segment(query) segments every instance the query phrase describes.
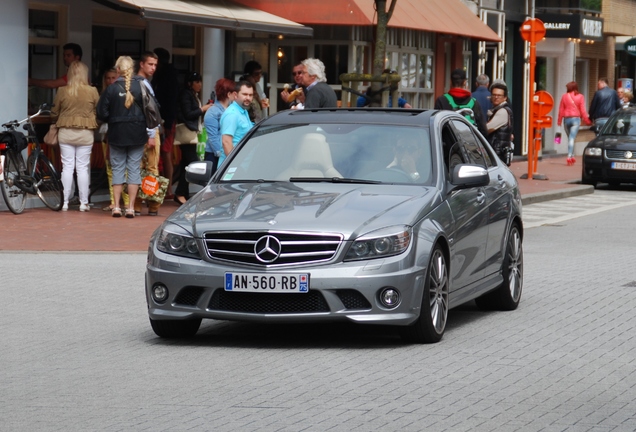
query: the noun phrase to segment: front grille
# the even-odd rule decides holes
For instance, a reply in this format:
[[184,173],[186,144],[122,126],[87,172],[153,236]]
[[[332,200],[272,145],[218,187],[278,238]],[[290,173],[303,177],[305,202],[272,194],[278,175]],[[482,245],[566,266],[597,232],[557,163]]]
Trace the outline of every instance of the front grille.
[[371,305],[368,301],[359,291],[351,289],[344,289],[342,290],[337,290],[336,293],[339,298],[342,302],[346,309],[353,310],[364,310],[371,309]]
[[605,156],[607,159],[624,160],[629,161],[636,162],[636,151],[629,153],[632,153],[632,157],[628,159],[625,156],[626,151],[622,150],[605,149]]
[[261,293],[247,293],[227,292],[222,289],[218,289],[214,292],[207,309],[220,311],[250,313],[274,314],[307,313],[329,312],[329,308],[322,294],[318,291],[310,291],[305,294],[301,294],[271,293],[267,294]]
[[205,233],[204,237],[207,247],[207,251],[210,258],[236,263],[269,267],[287,265],[313,263],[327,261],[333,258],[342,240],[342,235],[338,234],[283,232],[270,232],[259,231],[255,232],[211,232]]
[[175,298],[174,304],[178,305],[191,306],[196,306],[200,298],[204,291],[204,289],[200,287],[184,287],[178,294]]

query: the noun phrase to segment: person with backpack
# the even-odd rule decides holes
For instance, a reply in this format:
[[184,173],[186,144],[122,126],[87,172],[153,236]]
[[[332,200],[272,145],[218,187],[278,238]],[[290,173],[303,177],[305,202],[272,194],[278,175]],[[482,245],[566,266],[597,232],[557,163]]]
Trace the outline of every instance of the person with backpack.
[[471,123],[475,125],[484,137],[488,136],[488,131],[486,125],[486,118],[479,103],[472,96],[470,91],[466,89],[466,84],[467,80],[465,71],[462,69],[454,69],[451,74],[451,87],[449,91],[443,95],[437,98],[434,107],[435,109],[456,111],[463,108],[469,108],[474,112],[474,117],[465,116]]

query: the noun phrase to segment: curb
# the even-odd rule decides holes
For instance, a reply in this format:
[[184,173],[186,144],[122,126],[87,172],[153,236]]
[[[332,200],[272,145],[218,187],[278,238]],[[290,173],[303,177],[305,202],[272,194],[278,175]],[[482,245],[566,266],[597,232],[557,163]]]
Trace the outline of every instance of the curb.
[[574,187],[552,191],[546,191],[522,195],[522,205],[526,205],[564,198],[594,193],[594,187],[590,185],[578,185]]

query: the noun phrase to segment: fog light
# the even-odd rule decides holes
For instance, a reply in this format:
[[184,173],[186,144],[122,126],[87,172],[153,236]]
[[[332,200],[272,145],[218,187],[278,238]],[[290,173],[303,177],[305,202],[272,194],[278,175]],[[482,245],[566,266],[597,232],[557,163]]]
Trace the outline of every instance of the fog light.
[[165,302],[168,297],[169,293],[169,292],[166,286],[161,284],[158,284],[153,287],[152,293],[153,297],[153,300],[159,303],[161,303]]
[[383,306],[390,309],[396,308],[399,304],[401,299],[400,298],[400,294],[398,290],[394,288],[384,288],[380,294],[380,301]]

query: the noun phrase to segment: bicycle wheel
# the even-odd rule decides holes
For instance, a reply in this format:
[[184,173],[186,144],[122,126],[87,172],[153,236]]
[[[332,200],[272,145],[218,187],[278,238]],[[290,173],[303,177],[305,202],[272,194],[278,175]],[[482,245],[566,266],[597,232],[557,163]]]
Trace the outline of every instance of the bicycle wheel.
[[39,153],[37,157],[37,163],[34,170],[32,170],[33,156],[33,152],[29,158],[29,171],[34,173],[35,183],[37,194],[46,206],[54,211],[58,211],[62,208],[63,202],[63,187],[58,174],[53,165],[43,153]]
[[17,187],[15,179],[20,176],[19,170],[19,166],[24,166],[24,161],[20,153],[15,154],[5,153],[5,158],[3,170],[4,172],[4,181],[0,182],[2,194],[5,202],[10,211],[15,214],[21,214],[25,208],[27,195],[26,192]]

